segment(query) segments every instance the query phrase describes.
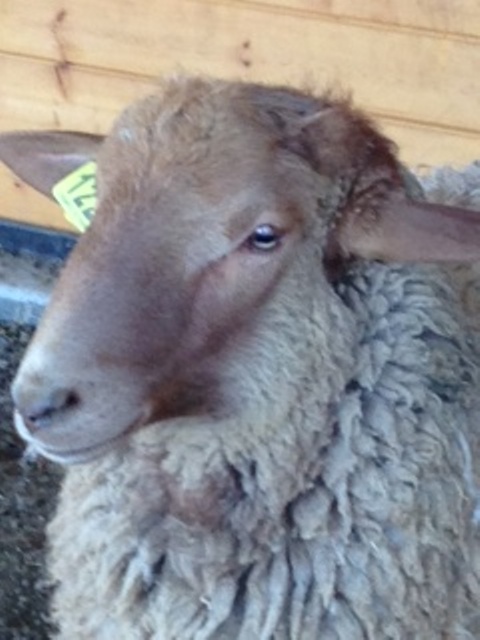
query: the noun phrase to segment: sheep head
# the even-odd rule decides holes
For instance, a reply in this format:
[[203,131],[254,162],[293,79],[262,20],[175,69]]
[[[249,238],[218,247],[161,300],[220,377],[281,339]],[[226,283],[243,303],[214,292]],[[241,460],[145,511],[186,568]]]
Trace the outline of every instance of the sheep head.
[[[181,416],[207,416],[215,420],[244,411],[246,406],[282,396],[282,387],[268,391],[258,382],[266,359],[269,371],[282,378],[288,344],[298,346],[298,358],[289,359],[287,377],[296,375],[309,347],[305,322],[313,307],[321,309],[324,340],[314,347],[323,351],[326,378],[339,364],[333,335],[339,322],[346,350],[354,337],[354,325],[330,283],[328,275],[352,259],[414,260],[479,259],[478,214],[413,202],[406,192],[404,174],[390,142],[345,102],[325,96],[319,99],[288,89],[191,79],[167,82],[156,94],[126,109],[107,138],[61,132],[5,134],[0,138],[0,158],[36,188],[48,194],[57,180],[88,160],[95,159],[98,167],[98,208],[91,227],[79,241],[60,278],[49,307],[21,365],[13,387],[17,427],[21,435],[44,455],[60,462],[81,462],[102,454],[133,431],[155,422],[161,425]],[[325,403],[331,402],[336,382],[325,385]]]

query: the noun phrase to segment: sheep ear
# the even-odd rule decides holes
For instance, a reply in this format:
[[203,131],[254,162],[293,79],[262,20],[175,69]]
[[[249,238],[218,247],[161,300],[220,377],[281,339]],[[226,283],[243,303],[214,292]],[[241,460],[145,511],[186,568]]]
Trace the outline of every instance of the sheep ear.
[[0,134],[0,159],[17,175],[27,183],[48,197],[52,197],[51,192],[53,186],[67,175],[82,165],[94,159],[103,140],[102,136],[82,133],[50,131],[51,132],[14,132]]
[[342,257],[352,256],[387,261],[428,262],[470,262],[480,260],[480,212],[456,207],[415,201],[408,198],[404,193],[394,192],[386,198],[374,211],[353,207],[342,215],[333,234],[335,242]]

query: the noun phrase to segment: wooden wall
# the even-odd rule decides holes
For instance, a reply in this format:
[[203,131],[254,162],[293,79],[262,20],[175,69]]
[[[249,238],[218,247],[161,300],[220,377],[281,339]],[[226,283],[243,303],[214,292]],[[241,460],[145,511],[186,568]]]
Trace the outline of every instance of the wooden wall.
[[[379,119],[385,130],[401,147],[403,159],[411,165],[462,164],[480,157],[480,1],[469,0],[0,0],[0,130],[53,128],[105,132],[120,109],[131,100],[148,92],[159,75],[180,71],[205,73],[215,76],[315,87],[336,86],[353,90],[355,101]],[[57,227],[68,226],[57,207],[29,190],[4,169],[0,170],[1,216]]]

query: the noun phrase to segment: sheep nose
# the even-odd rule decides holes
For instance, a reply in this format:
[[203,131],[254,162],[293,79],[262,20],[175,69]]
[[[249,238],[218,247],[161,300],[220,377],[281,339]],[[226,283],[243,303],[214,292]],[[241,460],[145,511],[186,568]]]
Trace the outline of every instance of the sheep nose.
[[30,386],[30,388],[14,383],[12,390],[12,396],[17,410],[24,420],[26,425],[31,432],[51,426],[58,417],[66,412],[71,410],[79,404],[79,397],[75,390],[66,388],[42,388],[42,386]]

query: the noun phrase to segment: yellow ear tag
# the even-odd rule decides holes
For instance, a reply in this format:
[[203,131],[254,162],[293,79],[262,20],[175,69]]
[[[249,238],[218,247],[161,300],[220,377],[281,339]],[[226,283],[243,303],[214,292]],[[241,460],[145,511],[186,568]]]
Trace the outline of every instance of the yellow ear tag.
[[96,163],[93,161],[83,165],[65,177],[52,188],[52,193],[54,197],[63,208],[66,219],[83,233],[88,228],[95,213],[96,203]]

